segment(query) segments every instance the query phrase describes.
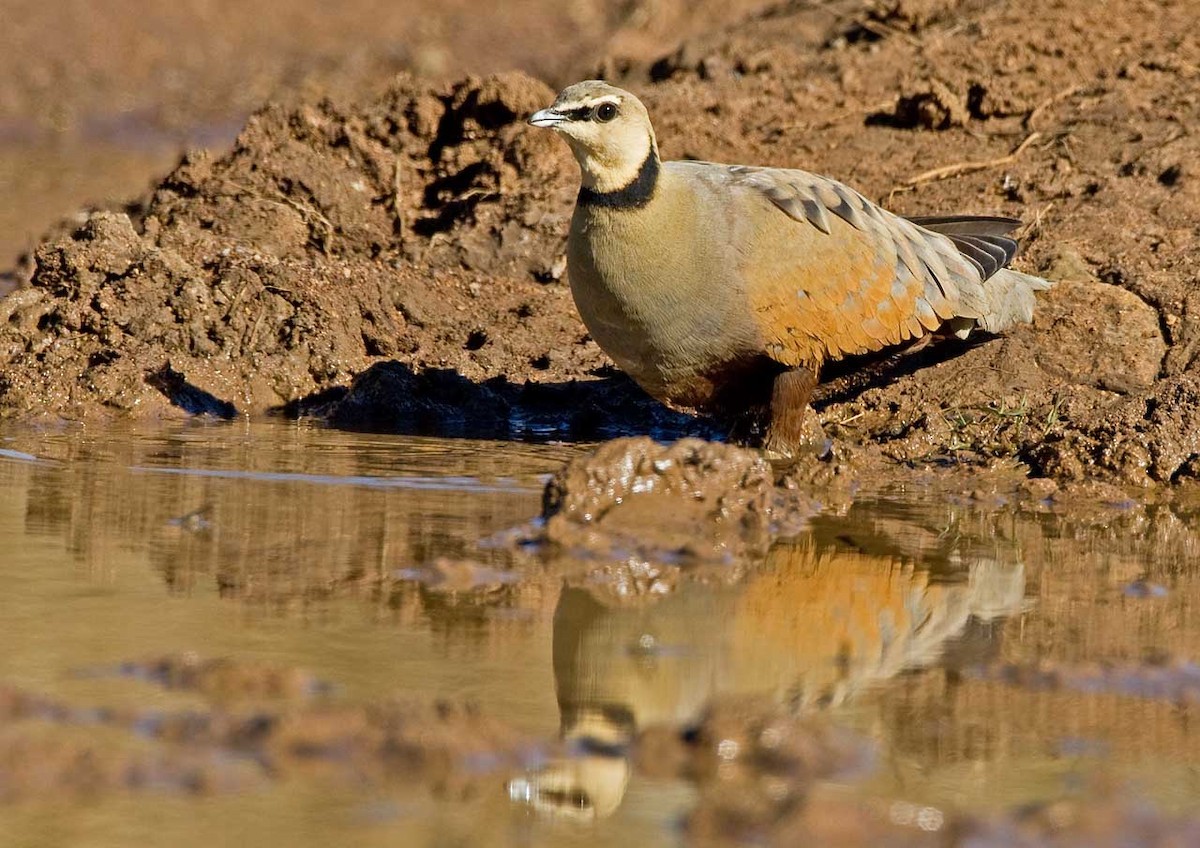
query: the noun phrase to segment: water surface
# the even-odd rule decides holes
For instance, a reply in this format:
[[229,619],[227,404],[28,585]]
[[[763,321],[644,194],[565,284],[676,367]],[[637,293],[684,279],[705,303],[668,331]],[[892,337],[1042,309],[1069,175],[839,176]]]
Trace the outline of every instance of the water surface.
[[[861,738],[868,755],[818,791],[931,810],[981,812],[1120,787],[1166,810],[1185,810],[1200,800],[1191,662],[1200,659],[1196,541],[1187,509],[1088,506],[1086,510],[1023,509],[948,496],[924,485],[860,494],[851,507],[815,516],[810,529],[729,579],[684,580],[652,602],[621,599],[577,562],[502,543],[507,531],[537,516],[544,480],[583,447],[359,435],[293,424],[192,424],[98,429],[77,425],[0,429],[0,684],[71,708],[72,712],[0,723],[0,825],[8,844],[73,845],[676,844],[699,788],[687,779],[650,777],[619,753],[646,726],[689,726],[714,697],[755,695],[799,713],[819,713]],[[143,716],[213,709],[213,698],[115,669],[168,654],[303,669],[324,686],[314,698],[357,705],[398,695],[416,702],[471,703],[524,738],[514,762],[481,764],[464,779],[375,780],[340,767],[270,775],[253,762],[234,762],[227,785],[54,787],[22,782],[29,761],[83,742],[94,759],[110,749],[173,757],[188,746],[87,718],[94,707]],[[615,746],[598,754],[584,739],[605,739]]]

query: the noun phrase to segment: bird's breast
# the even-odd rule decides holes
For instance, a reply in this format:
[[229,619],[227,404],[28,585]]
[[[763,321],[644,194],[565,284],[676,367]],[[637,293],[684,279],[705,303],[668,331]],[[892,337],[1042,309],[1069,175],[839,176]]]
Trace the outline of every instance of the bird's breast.
[[751,340],[742,317],[747,313],[739,283],[719,254],[667,221],[621,212],[577,213],[568,244],[568,270],[573,296],[586,327],[604,351],[652,395],[681,406],[701,407],[713,389],[707,375],[720,370],[727,361],[743,358]]

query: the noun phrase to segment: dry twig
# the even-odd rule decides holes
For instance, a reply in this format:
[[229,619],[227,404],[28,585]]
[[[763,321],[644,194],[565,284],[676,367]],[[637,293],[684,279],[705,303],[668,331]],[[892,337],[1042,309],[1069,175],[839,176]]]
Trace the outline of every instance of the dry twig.
[[1040,132],[1032,132],[1010,153],[1004,156],[988,160],[962,162],[950,164],[926,171],[904,181],[891,190],[889,197],[899,191],[911,189],[928,182],[934,182],[1009,164],[1014,161],[1035,142],[1042,137]]
[[1023,126],[1028,130],[1032,131],[1035,120],[1050,107],[1067,98],[1087,90],[1088,85],[1078,84],[1064,89],[1047,98],[1038,104],[1023,118]]
[[394,173],[393,177],[392,210],[395,221],[395,236],[403,238],[405,226],[402,193],[403,188],[402,181],[402,165],[400,153],[395,153],[394,158]]
[[900,38],[913,46],[920,46],[920,41],[916,37],[909,33],[883,22],[864,18],[855,22],[858,26],[882,39],[892,36]]
[[1017,229],[1013,236],[1015,238],[1022,243],[1034,240],[1040,234],[1043,227],[1045,218],[1055,204],[1055,201],[1051,201],[1036,212],[1033,219]]

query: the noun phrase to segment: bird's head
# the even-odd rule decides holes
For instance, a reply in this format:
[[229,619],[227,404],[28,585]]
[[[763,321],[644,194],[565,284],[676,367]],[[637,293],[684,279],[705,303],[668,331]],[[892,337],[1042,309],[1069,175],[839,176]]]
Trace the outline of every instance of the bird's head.
[[528,121],[532,126],[554,129],[568,142],[581,168],[583,185],[599,192],[610,192],[622,189],[634,181],[649,157],[658,157],[656,142],[648,113],[642,103],[632,94],[603,82],[593,80],[574,84],[561,91],[552,105],[533,114]]

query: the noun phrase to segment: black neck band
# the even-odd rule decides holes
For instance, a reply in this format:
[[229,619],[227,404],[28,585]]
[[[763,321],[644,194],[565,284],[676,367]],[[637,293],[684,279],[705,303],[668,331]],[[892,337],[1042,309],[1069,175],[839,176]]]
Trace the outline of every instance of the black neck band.
[[599,192],[592,188],[584,186],[580,188],[577,204],[602,207],[630,209],[644,207],[653,196],[657,184],[660,166],[656,151],[652,147],[634,179],[622,188],[605,192]]

